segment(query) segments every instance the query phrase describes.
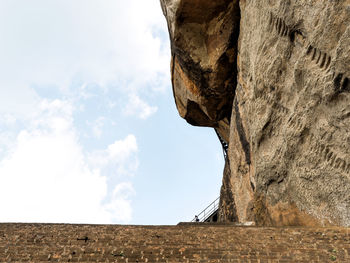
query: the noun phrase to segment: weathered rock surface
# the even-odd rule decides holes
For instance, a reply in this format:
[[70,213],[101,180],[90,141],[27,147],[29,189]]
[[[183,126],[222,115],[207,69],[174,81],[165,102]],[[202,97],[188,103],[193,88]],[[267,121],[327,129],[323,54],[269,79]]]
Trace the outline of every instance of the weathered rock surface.
[[223,182],[221,189],[220,196],[218,219],[219,222],[238,222],[238,216],[237,218],[236,208],[233,191],[234,188],[232,184],[231,177],[230,165],[227,157],[226,160],[222,182]]
[[228,155],[221,194],[221,220],[253,221],[259,225],[305,225],[309,226],[326,225],[350,226],[350,0],[329,1],[301,0],[292,1],[280,0],[201,1],[197,0],[161,0],[163,10],[168,22],[172,46],[172,79],[175,99],[180,115],[193,125],[214,127],[229,144]]
[[172,80],[176,105],[181,117],[185,118],[191,125],[214,127],[218,128],[224,138],[228,141],[229,129],[229,119],[231,115],[231,109],[237,80],[236,75],[237,43],[239,28],[239,8],[237,0],[219,0],[215,1],[209,0],[161,0],[162,8],[167,20],[171,39],[172,59],[171,66]]

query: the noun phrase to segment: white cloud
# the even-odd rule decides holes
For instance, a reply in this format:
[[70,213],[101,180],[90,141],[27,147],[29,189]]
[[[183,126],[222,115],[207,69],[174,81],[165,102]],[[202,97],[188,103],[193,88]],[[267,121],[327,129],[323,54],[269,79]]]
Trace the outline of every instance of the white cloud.
[[[77,129],[85,120],[77,120],[75,113],[86,111],[92,101],[108,101],[105,106],[116,111],[119,101],[129,101],[124,113],[146,119],[157,111],[157,107],[149,105],[141,95],[150,92],[156,93],[163,90],[169,78],[169,48],[164,46],[163,40],[153,32],[165,32],[166,26],[159,4],[159,0],[31,0],[0,0],[0,191],[0,221],[75,222],[107,223],[113,220],[129,220],[131,215],[131,201],[132,185],[123,181],[122,176],[128,176],[126,180],[136,173],[138,166],[136,137],[131,134],[121,140],[116,140],[108,146],[97,146],[100,150],[86,151],[79,135],[87,131]],[[91,130],[97,139],[105,135],[105,120],[97,117],[104,114],[96,113],[96,121],[91,123]],[[120,180],[111,186],[109,176],[116,175]],[[109,187],[118,189],[112,194],[108,193]]]
[[118,140],[111,144],[104,150],[99,150],[92,152],[89,156],[89,163],[94,167],[103,167],[104,172],[112,171],[116,171],[117,175],[133,176],[135,173],[139,165],[137,157],[135,155],[138,150],[137,144],[135,136],[131,134],[127,136],[124,140]]
[[106,205],[105,208],[109,211],[110,211],[112,216],[112,220],[114,220],[120,222],[126,222],[130,221],[132,217],[131,202],[130,197],[135,194],[134,188],[133,187],[131,183],[127,182],[117,185],[114,189],[111,202]]
[[152,115],[157,112],[158,108],[154,106],[149,105],[138,96],[134,94],[130,94],[132,95],[129,95],[129,99],[127,105],[125,105],[124,110],[124,114],[129,115],[135,115],[142,119],[146,119],[150,117]]
[[6,113],[6,114],[1,115],[0,118],[0,124],[11,125],[15,124],[16,120],[16,119],[13,114]]
[[[5,79],[9,76],[7,70],[4,69],[6,66],[1,56],[1,52],[4,51],[0,43],[0,73],[1,71],[0,80],[0,94],[1,92],[0,101],[0,114],[5,114],[10,115],[17,120],[18,119],[20,120],[31,117],[35,114],[37,105],[39,103],[40,99],[34,90],[29,88],[25,86],[16,79],[15,73],[13,73],[13,80],[9,81]],[[1,33],[0,38],[2,38]]]
[[0,131],[0,161],[2,157],[5,156],[9,149],[10,149],[15,146],[13,145],[15,144],[14,142],[16,138],[16,134],[15,136],[12,132],[6,131]]
[[127,158],[131,155],[132,152],[136,152],[137,151],[137,147],[136,138],[134,135],[128,135],[125,140],[121,141],[117,141],[113,144],[109,145],[107,151],[109,159],[113,160],[114,159],[119,160],[123,160]]
[[[30,123],[30,128],[23,130],[18,134],[15,145],[7,155],[0,162],[0,217],[0,221],[45,222],[102,223],[110,223],[114,220],[125,221],[130,220],[131,214],[131,209],[128,191],[131,192],[132,185],[123,183],[117,186],[111,200],[107,200],[107,176],[103,175],[103,165],[92,167],[88,161],[86,154],[79,144],[72,117],[73,108],[68,102],[57,100],[52,101],[44,100],[40,105],[40,115]],[[104,152],[111,152],[111,157],[121,165],[129,161],[127,157],[121,155],[126,150],[117,148],[131,143],[133,150],[137,149],[136,138],[130,134],[126,139],[112,145]],[[121,192],[120,188],[128,190]]]
[[33,0],[29,2],[24,0],[1,0],[0,5],[0,73],[0,90],[2,95],[0,99],[0,112],[12,110],[24,113],[31,112],[38,101],[38,97],[34,89],[34,85],[45,86],[56,86],[67,93],[73,78],[79,78],[85,83],[94,83],[100,86],[111,84],[119,89],[136,91],[148,84],[155,89],[164,86],[163,80],[168,79],[169,71],[169,53],[168,48],[162,48],[162,40],[152,32],[165,29],[165,20],[162,16],[159,0],[54,0],[50,1],[42,0]]
[[93,135],[97,138],[101,138],[103,131],[103,127],[105,123],[106,119],[106,118],[101,116],[95,120],[91,125]]

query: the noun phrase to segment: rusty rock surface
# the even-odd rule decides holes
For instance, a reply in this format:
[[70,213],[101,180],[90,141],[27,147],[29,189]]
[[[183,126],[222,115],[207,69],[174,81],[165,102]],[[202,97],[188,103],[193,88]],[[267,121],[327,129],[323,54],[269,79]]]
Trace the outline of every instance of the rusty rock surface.
[[291,1],[287,0],[242,0],[238,1],[160,0],[168,22],[171,41],[172,55],[171,69],[175,101],[180,115],[193,125],[214,127],[229,144],[227,163],[230,167],[225,169],[221,197],[222,221],[254,222],[258,225],[284,226],[289,225],[318,226],[350,226],[350,0],[329,1],[301,0]]
[[213,1],[209,0],[161,0],[163,12],[167,19],[171,41],[172,60],[171,65],[172,81],[176,106],[181,116],[192,125],[214,127],[218,128],[224,138],[228,141],[229,127],[229,120],[231,113],[231,108],[237,81],[237,69],[236,65],[237,51],[237,42],[239,30],[239,8],[238,1],[226,0]]

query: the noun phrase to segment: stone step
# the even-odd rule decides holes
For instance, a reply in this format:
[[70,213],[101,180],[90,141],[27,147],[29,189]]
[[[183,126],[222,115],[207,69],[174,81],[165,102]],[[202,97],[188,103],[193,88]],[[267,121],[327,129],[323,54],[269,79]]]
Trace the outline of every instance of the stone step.
[[175,226],[152,226],[86,225],[34,224],[0,224],[0,262],[7,262],[92,262],[232,262],[350,262],[350,242],[349,229],[343,228],[309,228],[287,227],[283,228],[251,227],[238,226],[230,224],[225,225],[217,224],[200,224],[183,224]]

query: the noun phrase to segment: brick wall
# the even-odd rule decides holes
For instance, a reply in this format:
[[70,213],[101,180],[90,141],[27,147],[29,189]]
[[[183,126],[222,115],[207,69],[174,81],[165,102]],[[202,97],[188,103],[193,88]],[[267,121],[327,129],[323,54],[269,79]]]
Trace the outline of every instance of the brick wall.
[[311,228],[289,227],[278,228],[264,227],[250,227],[236,226],[232,224],[188,223],[175,226],[131,226],[109,225],[74,225],[52,224],[0,224],[0,262],[130,262],[309,262],[350,262],[350,230],[343,228]]

